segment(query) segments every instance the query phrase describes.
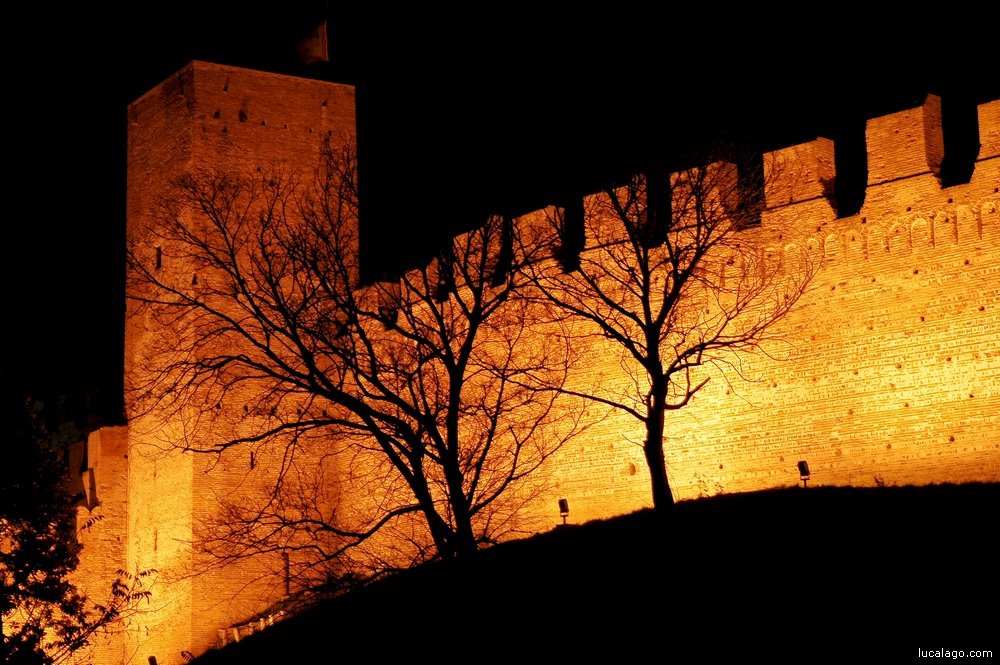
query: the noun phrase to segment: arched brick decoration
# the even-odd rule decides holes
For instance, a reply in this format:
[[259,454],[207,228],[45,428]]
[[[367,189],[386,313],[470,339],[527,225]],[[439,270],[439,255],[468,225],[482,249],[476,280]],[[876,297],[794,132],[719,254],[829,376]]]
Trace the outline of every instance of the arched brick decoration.
[[991,242],[995,244],[1000,242],[1000,200],[991,200],[983,203],[980,209],[979,222],[979,235],[982,240]]
[[839,261],[841,257],[840,240],[836,234],[829,234],[824,241],[824,259],[829,262]]
[[910,253],[910,246],[909,229],[904,223],[896,222],[891,226],[887,235],[890,253],[897,256],[902,256]]
[[885,232],[879,225],[869,223],[865,225],[866,237],[866,252],[868,260],[882,260],[888,252],[889,248]]
[[957,233],[957,228],[955,214],[944,211],[940,211],[935,214],[933,218],[933,235],[936,246],[949,245],[953,245],[958,242]]
[[845,256],[847,261],[851,263],[859,263],[865,259],[865,238],[862,226],[851,226],[845,231],[844,238]]
[[932,247],[931,227],[927,220],[923,218],[916,218],[911,225],[911,232],[912,244],[914,251],[919,251]]
[[974,242],[980,239],[980,235],[979,222],[972,207],[968,205],[960,205],[956,207],[957,229],[957,234],[959,243]]

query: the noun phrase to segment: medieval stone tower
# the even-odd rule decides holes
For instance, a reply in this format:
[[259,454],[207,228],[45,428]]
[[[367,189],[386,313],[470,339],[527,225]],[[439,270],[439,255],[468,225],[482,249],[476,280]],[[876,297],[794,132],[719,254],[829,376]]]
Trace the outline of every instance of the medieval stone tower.
[[[96,499],[106,518],[92,536],[84,535],[87,552],[80,576],[112,580],[115,570],[157,571],[152,589],[156,599],[134,616],[125,634],[98,649],[98,663],[143,662],[155,655],[161,663],[182,663],[181,652],[200,653],[218,642],[220,630],[253,616],[284,596],[281,558],[263,567],[205,565],[193,545],[198,521],[213,514],[219,495],[258,491],[244,483],[249,461],[235,458],[222,462],[179,452],[168,442],[207,436],[204,432],[186,432],[180,420],[166,427],[156,414],[138,412],[135,403],[125,400],[129,427],[101,431],[90,438],[88,456],[97,479]],[[354,135],[354,91],[352,87],[204,63],[195,61],[133,103],[128,110],[128,231],[131,242],[159,269],[190,281],[182,258],[157,243],[149,232],[174,181],[199,170],[220,171],[253,178],[273,169],[313,173],[322,141]],[[144,382],[143,352],[162,332],[157,323],[133,314],[134,305],[129,304],[126,328],[126,384],[134,387]]]
[[[785,326],[795,331],[794,351],[786,362],[755,358],[748,371],[756,381],[739,387],[715,380],[667,424],[669,472],[678,498],[787,485],[797,482],[796,461],[808,460],[815,483],[863,485],[1000,480],[1000,154],[1000,100],[978,106],[979,151],[969,181],[943,188],[939,178],[944,149],[939,98],[930,95],[921,106],[867,121],[868,182],[864,203],[857,215],[839,216],[827,197],[827,184],[836,177],[833,143],[823,138],[766,155],[765,165],[780,161],[796,174],[767,201],[762,223],[792,223],[808,232],[810,245],[825,261],[811,292]],[[286,594],[280,557],[249,562],[212,561],[196,547],[197,524],[217,512],[220,497],[266,491],[266,475],[248,481],[246,470],[269,462],[236,450],[217,457],[185,453],[177,447],[204,436],[197,415],[180,410],[169,419],[125,401],[129,427],[100,430],[88,441],[88,512],[105,518],[83,536],[85,548],[80,573],[83,584],[112,578],[115,570],[158,570],[151,603],[132,618],[123,635],[99,647],[96,663],[144,662],[153,655],[161,665],[172,665],[216,645],[227,629],[258,615]],[[153,230],[166,192],[179,177],[204,169],[254,175],[278,167],[308,174],[316,167],[322,142],[354,134],[354,92],[351,87],[195,61],[128,107],[128,227],[131,240],[156,270],[173,271],[178,280],[194,281],[182,258],[156,242]],[[634,420],[612,413],[548,462],[550,482],[534,509],[557,523],[556,498],[569,499],[574,521],[611,516],[649,505],[648,482]],[[126,327],[126,384],[134,388],[144,382],[143,350],[159,340],[164,322],[137,315],[131,302]],[[580,370],[578,381],[599,381],[618,368],[616,355],[595,350],[593,364]]]

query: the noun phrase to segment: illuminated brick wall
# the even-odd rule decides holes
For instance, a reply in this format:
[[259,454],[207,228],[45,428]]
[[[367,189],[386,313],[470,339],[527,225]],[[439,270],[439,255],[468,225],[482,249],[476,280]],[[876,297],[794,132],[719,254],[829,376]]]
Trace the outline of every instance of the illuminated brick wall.
[[[92,600],[104,604],[110,596],[112,582],[119,576],[118,571],[127,569],[126,552],[128,537],[127,485],[129,458],[127,427],[106,427],[90,434],[84,446],[83,464],[71,470],[75,472],[80,471],[85,498],[77,510],[77,525],[80,543],[83,547],[80,563],[71,579],[86,590]],[[105,663],[123,662],[124,656],[123,645],[120,634],[97,634],[92,642],[93,652],[91,656],[94,662]]]
[[[942,190],[935,175],[941,156],[939,105],[932,96],[923,106],[868,121],[869,184],[861,213],[839,220],[824,196],[824,182],[834,176],[833,143],[822,139],[767,155],[767,164],[783,163],[791,175],[770,194],[761,232],[771,224],[791,222],[808,231],[825,264],[799,310],[783,324],[796,343],[787,362],[747,359],[753,382],[728,384],[716,376],[687,408],[667,414],[667,469],[677,498],[796,484],[796,461],[808,459],[815,484],[929,483],[1000,479],[1000,172],[1000,101],[979,108],[980,153],[971,182]],[[196,413],[166,421],[128,405],[127,470],[108,462],[98,476],[112,478],[106,494],[127,497],[127,512],[96,526],[84,554],[84,570],[103,575],[113,559],[129,570],[159,569],[152,605],[133,625],[128,642],[111,651],[143,663],[152,654],[163,663],[179,662],[181,650],[198,653],[215,643],[217,630],[249,617],[283,594],[277,562],[256,562],[189,575],[209,563],[191,547],[202,521],[213,518],[220,499],[264,490],[274,460],[257,456],[254,470],[247,451],[232,451],[217,461],[177,452],[170,444],[207,436]],[[198,169],[256,173],[280,163],[306,174],[315,166],[321,139],[331,131],[354,131],[354,97],[350,87],[194,62],[129,107],[128,230],[141,242],[172,179]],[[641,451],[642,429],[636,422],[613,413],[559,453],[540,476],[549,486],[534,508],[544,525],[558,522],[557,497],[569,498],[572,522],[624,513],[649,504],[649,482]],[[126,333],[126,384],[141,380],[143,354],[159,333],[151,321],[129,316]],[[578,387],[619,376],[618,351],[594,346],[573,379]],[[190,281],[184,265],[163,248],[165,270]]]
[[[192,546],[206,520],[215,519],[220,499],[233,500],[264,493],[276,464],[258,451],[254,465],[248,451],[238,451],[218,458],[179,452],[172,447],[184,443],[199,448],[214,438],[196,414],[182,413],[166,420],[157,413],[145,413],[127,396],[129,464],[127,476],[128,512],[126,569],[158,571],[150,607],[134,621],[123,651],[142,663],[152,654],[162,663],[180,662],[182,651],[200,653],[217,642],[217,631],[262,611],[284,595],[281,560],[251,561],[220,567]],[[231,173],[254,179],[278,170],[290,176],[311,177],[317,165],[323,139],[354,133],[354,91],[352,87],[195,61],[128,107],[128,230],[140,253],[155,262],[159,242],[149,234],[171,185],[180,175],[202,172]],[[163,333],[155,322],[135,314],[134,304],[129,302],[126,326],[126,386],[132,388],[143,383],[150,348]],[[164,278],[190,284],[194,274],[169,246],[159,247]]]
[[[865,203],[859,214],[839,220],[824,197],[821,180],[832,176],[832,145],[824,138],[766,156],[794,171],[794,181],[776,187],[762,225],[791,222],[809,231],[813,245],[825,256],[811,292],[782,326],[795,343],[786,362],[747,358],[752,383],[728,384],[717,375],[687,408],[667,414],[665,429],[668,471],[676,498],[796,484],[798,459],[809,461],[813,484],[933,483],[1000,480],[1000,145],[1000,101],[979,106],[981,150],[971,182],[942,189],[934,173],[941,156],[939,101],[933,96],[921,107],[870,120],[867,125],[869,179]],[[649,506],[648,476],[641,452],[642,429],[627,418],[612,416],[576,445],[568,447],[553,467],[555,486],[544,507],[554,524],[558,519],[556,497],[569,498],[573,522]],[[615,374],[618,364],[596,361],[583,372],[597,382]],[[618,359],[619,350],[597,348],[591,357]]]

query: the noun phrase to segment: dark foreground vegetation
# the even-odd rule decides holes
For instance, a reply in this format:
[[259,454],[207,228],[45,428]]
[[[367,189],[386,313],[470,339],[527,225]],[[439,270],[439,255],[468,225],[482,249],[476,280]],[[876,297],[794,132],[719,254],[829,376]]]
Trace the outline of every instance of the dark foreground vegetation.
[[657,663],[738,662],[911,662],[919,649],[991,649],[998,655],[997,607],[1000,596],[996,534],[1000,504],[1000,484],[918,487],[784,489],[684,502],[662,521],[649,510],[609,520],[561,528],[535,537],[494,547],[465,561],[427,565],[338,598],[196,661],[203,664],[336,662],[355,657],[402,657],[419,662],[457,663],[555,659],[647,659]]

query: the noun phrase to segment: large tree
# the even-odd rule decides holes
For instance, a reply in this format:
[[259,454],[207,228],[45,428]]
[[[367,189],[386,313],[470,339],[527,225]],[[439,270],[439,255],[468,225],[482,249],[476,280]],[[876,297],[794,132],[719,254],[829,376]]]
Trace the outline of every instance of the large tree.
[[[262,503],[228,507],[223,530],[209,537],[209,545],[225,556],[243,556],[264,550],[309,553],[316,565],[335,559],[385,529],[396,529],[395,547],[408,542],[411,556],[460,556],[521,529],[522,507],[536,488],[530,475],[580,427],[579,414],[560,407],[558,391],[568,371],[570,352],[562,335],[529,335],[546,306],[513,295],[527,285],[519,266],[528,260],[512,220],[494,215],[474,230],[444,243],[437,258],[390,280],[360,286],[357,259],[357,201],[353,143],[348,139],[327,144],[317,176],[306,181],[279,172],[256,178],[222,173],[199,173],[183,179],[165,202],[164,212],[146,235],[132,237],[129,253],[131,315],[154,333],[128,388],[133,412],[157,421],[192,418],[201,423],[199,436],[173,442],[195,450],[217,452],[240,448],[257,450],[257,459],[278,460],[272,490]],[[429,208],[427,224],[443,211]],[[240,417],[232,428],[224,424],[234,414]]]
[[576,330],[602,338],[622,351],[625,385],[613,381],[568,392],[628,413],[641,423],[645,433],[642,446],[651,477],[653,504],[658,510],[674,504],[667,474],[664,445],[665,415],[686,406],[710,379],[703,367],[711,364],[726,376],[743,376],[742,363],[746,354],[766,350],[767,343],[780,337],[775,325],[785,317],[805,291],[818,265],[792,229],[760,224],[765,197],[780,172],[780,164],[770,164],[766,180],[762,163],[743,153],[720,160],[693,159],[693,165],[671,174],[660,168],[634,175],[623,185],[548,211],[554,255],[562,262],[562,271],[549,264],[528,264],[531,279],[548,300],[578,322]]

